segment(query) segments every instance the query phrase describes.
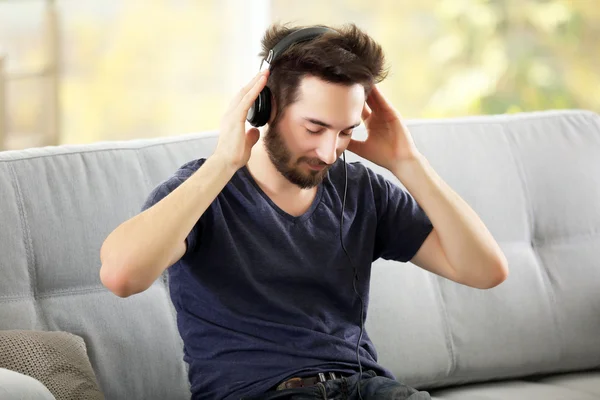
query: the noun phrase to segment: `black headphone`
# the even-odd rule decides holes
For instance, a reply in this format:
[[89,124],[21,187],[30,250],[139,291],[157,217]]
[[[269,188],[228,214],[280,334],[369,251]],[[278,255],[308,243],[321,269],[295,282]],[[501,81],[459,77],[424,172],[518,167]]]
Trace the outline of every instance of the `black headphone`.
[[[297,30],[286,36],[273,47],[269,52],[266,59],[261,60],[260,71],[265,61],[268,65],[269,70],[272,64],[287,48],[296,43],[311,40],[316,37],[328,32],[338,33],[332,29],[324,27],[311,27]],[[271,92],[268,86],[265,86],[259,94],[247,114],[247,120],[253,127],[261,127],[267,123],[271,114]]]

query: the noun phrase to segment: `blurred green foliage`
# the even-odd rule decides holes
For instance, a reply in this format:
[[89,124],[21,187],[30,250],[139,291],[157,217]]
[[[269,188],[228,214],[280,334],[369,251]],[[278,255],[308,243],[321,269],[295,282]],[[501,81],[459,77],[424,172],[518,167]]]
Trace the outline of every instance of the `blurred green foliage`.
[[[217,128],[232,95],[258,68],[258,38],[269,22],[320,23],[333,25],[354,22],[380,42],[386,53],[391,75],[381,84],[381,89],[406,118],[433,118],[565,108],[582,108],[600,112],[600,8],[597,0],[353,0],[254,1],[251,6],[244,0],[203,1],[169,0],[113,2],[57,0],[61,24],[61,94],[62,142],[69,143],[170,135]],[[40,34],[34,23],[27,24],[28,13],[18,14],[8,1],[0,4],[0,45],[7,49],[9,63],[24,65],[39,64],[45,58],[41,42],[30,39]],[[43,104],[35,93],[35,85],[9,84],[9,127],[17,132],[39,129]]]

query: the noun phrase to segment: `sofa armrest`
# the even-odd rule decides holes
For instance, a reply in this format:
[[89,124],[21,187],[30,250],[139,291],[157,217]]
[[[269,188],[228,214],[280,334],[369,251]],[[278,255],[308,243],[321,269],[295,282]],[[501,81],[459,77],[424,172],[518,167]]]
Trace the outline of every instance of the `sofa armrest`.
[[29,400],[56,400],[49,390],[39,381],[31,377],[8,369],[0,368],[0,399]]

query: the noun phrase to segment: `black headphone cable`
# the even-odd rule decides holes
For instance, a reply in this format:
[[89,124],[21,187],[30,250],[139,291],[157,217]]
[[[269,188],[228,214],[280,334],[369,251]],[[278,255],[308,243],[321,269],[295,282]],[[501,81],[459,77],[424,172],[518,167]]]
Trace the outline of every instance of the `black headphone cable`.
[[347,171],[347,166],[345,156],[345,152],[343,152],[343,156],[345,177],[345,181],[343,201],[340,222],[340,239],[342,247],[352,266],[354,271],[353,288],[360,301],[361,312],[360,315],[360,333],[356,347],[356,355],[359,368],[358,391],[359,399],[363,400],[361,392],[362,366],[360,361],[359,350],[360,343],[362,339],[364,328],[364,302],[357,289],[356,283],[359,279],[357,269],[352,260],[344,244],[343,237],[343,223],[347,189],[348,182]]

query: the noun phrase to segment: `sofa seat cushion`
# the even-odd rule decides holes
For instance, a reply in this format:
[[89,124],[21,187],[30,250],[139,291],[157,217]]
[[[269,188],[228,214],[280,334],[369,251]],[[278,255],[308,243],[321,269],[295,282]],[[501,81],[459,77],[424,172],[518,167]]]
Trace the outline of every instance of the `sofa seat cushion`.
[[564,385],[556,385],[553,383],[535,382],[520,380],[513,380],[511,381],[469,385],[433,391],[429,391],[433,400],[504,400],[508,399],[515,400],[530,400],[534,399],[555,400],[600,400],[600,395],[590,393],[586,386],[582,384],[570,386]]
[[537,380],[537,382],[543,383],[549,385],[553,385],[591,394],[597,396],[600,400],[600,370],[594,371],[563,374],[547,377]]

